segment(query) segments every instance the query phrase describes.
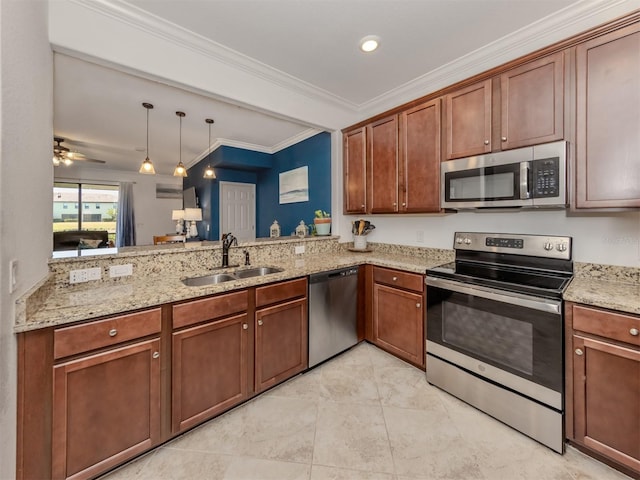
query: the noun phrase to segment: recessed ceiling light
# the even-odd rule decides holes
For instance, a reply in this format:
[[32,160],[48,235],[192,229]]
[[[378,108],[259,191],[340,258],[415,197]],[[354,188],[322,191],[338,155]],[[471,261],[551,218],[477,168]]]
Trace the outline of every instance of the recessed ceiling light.
[[369,35],[361,39],[360,44],[360,48],[363,52],[368,53],[373,51],[377,49],[380,41],[379,37],[373,35]]

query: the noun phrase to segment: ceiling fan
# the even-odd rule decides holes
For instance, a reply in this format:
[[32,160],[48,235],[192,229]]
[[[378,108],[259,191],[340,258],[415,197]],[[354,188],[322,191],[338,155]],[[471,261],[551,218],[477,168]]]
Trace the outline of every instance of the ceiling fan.
[[69,166],[75,161],[82,161],[105,164],[103,163],[107,163],[103,160],[88,158],[83,154],[69,149],[60,144],[66,140],[61,137],[54,137],[53,158],[52,158],[54,166],[64,165]]

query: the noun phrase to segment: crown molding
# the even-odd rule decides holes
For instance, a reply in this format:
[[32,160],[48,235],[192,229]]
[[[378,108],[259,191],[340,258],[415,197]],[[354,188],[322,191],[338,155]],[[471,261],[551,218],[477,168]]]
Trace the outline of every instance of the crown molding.
[[333,105],[353,111],[357,109],[357,104],[286,73],[175,24],[128,3],[123,0],[67,0],[72,3],[128,25],[141,31],[220,62],[232,68],[241,70],[261,79],[283,88],[294,91],[309,98],[326,102]]

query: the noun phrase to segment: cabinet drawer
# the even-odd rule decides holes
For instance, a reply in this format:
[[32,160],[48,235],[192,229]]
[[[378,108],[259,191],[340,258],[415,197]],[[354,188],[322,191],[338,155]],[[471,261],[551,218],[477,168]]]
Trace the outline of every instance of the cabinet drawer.
[[307,292],[307,283],[306,278],[302,278],[256,288],[256,308],[274,303],[285,301],[289,299],[306,296]]
[[54,331],[54,358],[57,359],[72,355],[81,353],[158,333],[161,329],[161,308],[129,314],[84,324],[61,328]]
[[422,275],[415,274],[406,272],[378,267],[374,267],[374,282],[388,285],[421,293],[423,291],[424,283],[424,279]]
[[573,307],[573,329],[628,343],[633,345],[640,346],[640,317],[575,305]]
[[173,328],[178,328],[194,324],[203,321],[226,317],[232,314],[246,311],[248,307],[248,290],[242,290],[213,297],[181,304],[173,306]]

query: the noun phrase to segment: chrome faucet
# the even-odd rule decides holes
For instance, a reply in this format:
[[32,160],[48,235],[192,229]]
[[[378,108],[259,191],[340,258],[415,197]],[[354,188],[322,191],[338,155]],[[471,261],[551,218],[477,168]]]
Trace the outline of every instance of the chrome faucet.
[[222,267],[228,267],[229,257],[229,248],[233,245],[237,246],[237,238],[230,233],[222,234]]

